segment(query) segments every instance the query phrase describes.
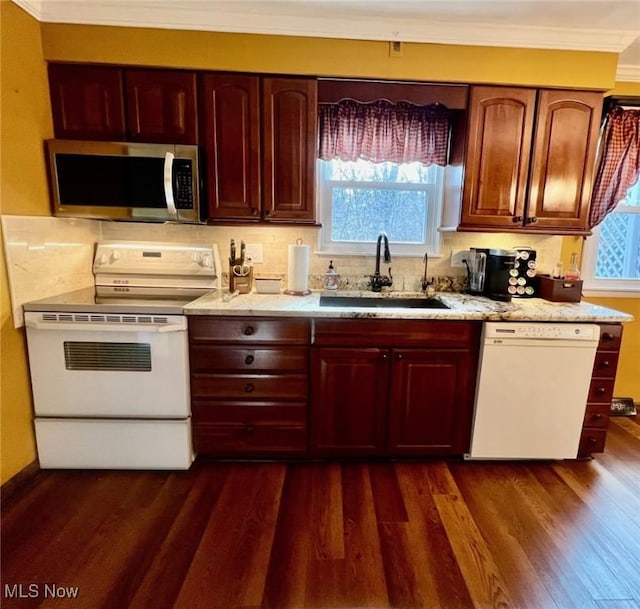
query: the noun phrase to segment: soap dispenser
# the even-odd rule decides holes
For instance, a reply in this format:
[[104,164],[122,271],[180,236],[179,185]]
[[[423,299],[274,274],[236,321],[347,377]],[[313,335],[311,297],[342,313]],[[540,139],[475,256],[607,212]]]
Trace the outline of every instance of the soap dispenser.
[[338,275],[335,270],[333,265],[333,261],[331,260],[327,271],[324,275],[324,283],[323,287],[327,290],[337,290],[338,286]]

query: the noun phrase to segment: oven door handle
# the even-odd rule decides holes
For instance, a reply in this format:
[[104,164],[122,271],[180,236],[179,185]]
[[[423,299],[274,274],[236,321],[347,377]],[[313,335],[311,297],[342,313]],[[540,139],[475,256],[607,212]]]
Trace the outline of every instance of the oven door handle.
[[171,324],[167,325],[153,324],[111,324],[99,322],[49,322],[38,320],[27,320],[25,323],[26,327],[39,330],[76,331],[105,331],[109,332],[154,333],[185,332],[186,328],[179,324],[175,325]]

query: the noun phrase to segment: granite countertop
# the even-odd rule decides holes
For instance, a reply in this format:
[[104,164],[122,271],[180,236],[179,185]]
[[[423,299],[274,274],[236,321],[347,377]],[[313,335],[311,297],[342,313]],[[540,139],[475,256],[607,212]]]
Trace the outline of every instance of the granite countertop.
[[440,292],[433,295],[447,305],[449,309],[423,309],[396,307],[375,308],[363,307],[342,307],[320,306],[320,296],[356,296],[372,298],[421,297],[425,294],[398,292],[380,295],[369,292],[351,292],[341,291],[323,292],[317,291],[305,296],[296,296],[284,294],[240,294],[229,300],[225,291],[210,293],[186,305],[183,311],[188,315],[270,316],[283,317],[410,319],[465,320],[567,322],[629,322],[634,320],[631,315],[584,301],[577,303],[561,303],[547,301],[539,298],[515,299],[508,303],[494,301],[487,298],[451,292]]

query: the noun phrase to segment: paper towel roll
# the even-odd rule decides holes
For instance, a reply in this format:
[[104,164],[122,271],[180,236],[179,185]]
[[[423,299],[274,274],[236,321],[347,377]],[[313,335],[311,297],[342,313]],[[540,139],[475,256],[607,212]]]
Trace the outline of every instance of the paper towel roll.
[[309,293],[308,286],[308,278],[310,249],[308,245],[297,245],[288,245],[288,277],[287,292],[294,294],[304,294]]

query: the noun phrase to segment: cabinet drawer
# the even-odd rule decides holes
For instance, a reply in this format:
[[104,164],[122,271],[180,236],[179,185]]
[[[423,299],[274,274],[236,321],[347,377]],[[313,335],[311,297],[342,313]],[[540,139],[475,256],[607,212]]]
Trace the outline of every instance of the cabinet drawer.
[[610,406],[608,402],[604,404],[587,404],[584,420],[583,424],[585,428],[599,428],[606,429],[608,425]]
[[614,351],[619,350],[621,342],[623,328],[621,324],[600,324],[600,339],[598,347],[598,350],[605,350]]
[[307,415],[306,402],[284,403],[273,401],[254,401],[236,402],[228,400],[195,400],[192,407],[194,421],[200,424],[233,425],[254,425],[259,424],[306,425]]
[[613,351],[599,351],[596,353],[592,375],[593,377],[606,378],[615,378],[618,362],[619,352]]
[[609,404],[612,398],[615,379],[613,378],[595,378],[591,381],[587,402],[605,403]]
[[191,372],[220,371],[234,371],[238,372],[267,371],[276,372],[289,371],[295,371],[306,372],[308,364],[308,349],[304,347],[273,348],[267,347],[231,347],[203,344],[192,344],[190,350]]
[[283,400],[307,400],[307,383],[308,379],[306,374],[273,375],[259,375],[255,374],[235,375],[202,374],[196,373],[191,375],[191,393],[194,398],[203,397],[239,399],[264,399],[275,398]]
[[314,344],[325,346],[406,347],[471,347],[478,344],[481,328],[481,323],[462,321],[434,321],[362,319],[314,319]]
[[586,428],[582,432],[579,445],[578,454],[579,457],[586,457],[593,453],[605,452],[604,450],[606,439],[606,429]]
[[190,316],[189,321],[189,334],[192,342],[245,343],[261,343],[270,342],[284,344],[307,344],[309,340],[309,321],[302,319],[269,319],[250,317],[204,317]]
[[306,409],[303,404],[291,405],[275,405],[265,402],[258,405],[247,405],[235,406],[229,403],[216,404],[211,402],[201,402],[194,405],[194,433],[196,450],[200,455],[220,456],[303,455],[307,450]]

